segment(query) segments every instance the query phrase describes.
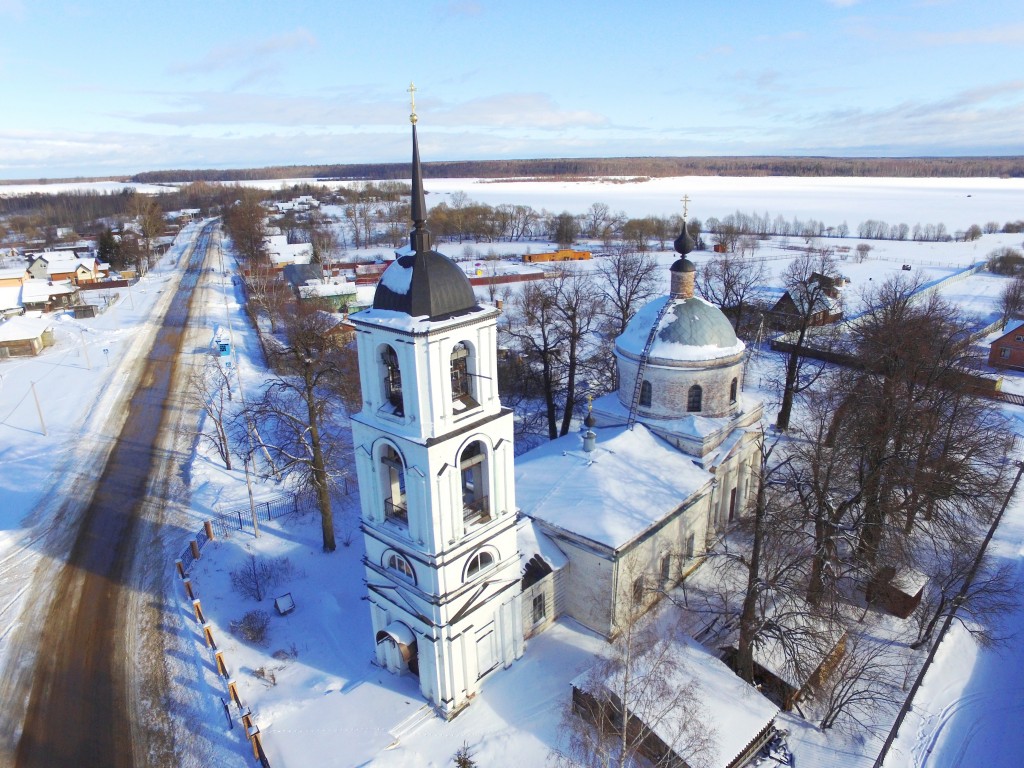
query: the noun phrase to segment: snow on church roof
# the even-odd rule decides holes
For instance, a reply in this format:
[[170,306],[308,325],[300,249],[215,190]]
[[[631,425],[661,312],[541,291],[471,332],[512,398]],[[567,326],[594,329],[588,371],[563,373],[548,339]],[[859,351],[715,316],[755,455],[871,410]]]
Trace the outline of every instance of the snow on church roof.
[[540,555],[553,570],[559,570],[568,564],[568,560],[564,554],[552,540],[539,530],[532,519],[524,516],[517,524],[516,534],[520,557],[521,569],[525,572],[526,565],[534,555]]
[[648,431],[641,423],[631,430],[625,427],[596,428],[597,446],[592,453],[583,452],[581,435],[571,434],[540,446],[517,458],[515,466],[516,495],[521,510],[527,515],[612,548],[619,548],[675,510],[693,495],[710,484],[714,476],[692,463],[691,459]]
[[661,359],[671,361],[701,361],[721,358],[740,353],[745,349],[744,343],[737,338],[731,324],[719,308],[699,297],[685,298],[663,297],[650,302],[639,310],[616,341],[616,347],[623,352],[637,357],[643,354],[651,327],[667,303],[672,304],[661,318],[657,335],[649,353],[651,360]]

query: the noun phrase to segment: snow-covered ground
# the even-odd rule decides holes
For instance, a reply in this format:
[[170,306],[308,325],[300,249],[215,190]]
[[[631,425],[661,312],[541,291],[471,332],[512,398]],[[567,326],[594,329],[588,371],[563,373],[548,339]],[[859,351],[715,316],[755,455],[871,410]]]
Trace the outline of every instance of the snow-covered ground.
[[[253,709],[273,766],[443,766],[465,742],[481,766],[543,765],[556,740],[570,680],[589,665],[603,642],[567,620],[529,641],[524,659],[487,679],[476,701],[450,724],[424,715],[423,701],[409,679],[388,675],[374,665],[369,613],[363,597],[361,537],[355,529],[357,498],[340,497],[336,520],[340,541],[351,540],[329,556],[320,551],[318,519],[287,517],[263,526],[260,538],[237,531],[208,545],[192,571],[193,583],[243,701]],[[89,430],[123,379],[120,368],[146,324],[178,250],[104,315],[90,320],[56,319],[57,345],[39,357],[0,362],[0,654],[20,605],[20,592],[39,557],[31,543],[52,524],[43,501],[76,446],[93,438]],[[1022,736],[994,730],[1020,716],[1021,639],[999,652],[976,649],[970,637],[955,631],[946,639],[887,766],[1018,765]],[[182,765],[242,765],[247,748],[237,726],[229,732],[219,696],[228,697],[195,622],[184,622],[191,653],[167,658],[173,680],[202,692],[189,714],[209,743],[203,756],[182,755]],[[906,189],[890,200],[884,182],[871,187],[840,184],[849,196],[840,221],[874,217],[893,221],[944,221],[950,227],[1019,217],[1020,186],[1004,201],[960,219],[940,207],[944,195],[964,201],[965,189],[939,179],[921,199]],[[842,262],[853,292],[910,264],[930,281],[945,277],[1002,245],[1020,246],[1021,235],[986,235],[976,243],[878,243],[865,263]],[[257,343],[244,320],[232,284],[218,274],[197,303],[211,326],[227,326],[232,334],[237,368],[247,389],[255,388],[261,376]],[[225,471],[207,451],[199,450],[188,469],[192,502],[180,527],[196,531],[218,506],[247,500],[243,473]],[[293,570],[270,594],[292,593],[297,610],[278,617],[269,598],[258,605],[231,590],[230,574],[251,553],[288,559]],[[792,721],[797,758],[801,766],[870,764],[876,744],[822,732]],[[584,209],[593,201],[607,201],[614,210],[677,212],[683,190],[636,192],[645,185],[592,183],[572,186]],[[979,317],[987,317],[1005,279],[979,274],[950,285],[943,294]],[[1021,564],[1024,553],[1024,503],[1013,502],[994,545],[1000,555]],[[232,635],[229,624],[257,606],[271,614],[268,645],[253,647]],[[779,198],[754,178],[747,204],[734,200],[713,216],[739,208],[785,213]],[[830,218],[812,205],[823,189],[786,180],[793,189],[792,216]],[[528,195],[529,185],[505,183],[517,202],[558,210],[569,205],[548,190]],[[759,252],[775,276],[786,266],[786,252],[766,244]],[[523,244],[471,244],[475,252],[523,253]],[[754,390],[772,361],[764,352],[746,382]],[[187,619],[193,608],[180,589],[168,598]],[[257,499],[281,492],[277,486],[256,483]],[[31,394],[34,382],[47,428],[45,436]],[[466,246],[441,243],[437,249],[459,258]],[[168,543],[168,567],[186,544]],[[1002,201],[1004,193],[994,179],[988,194]],[[484,199],[481,184],[466,190],[473,199]],[[663,252],[658,259],[667,267],[675,255]],[[1024,611],[1011,624],[1024,631]],[[982,189],[986,180],[964,180]],[[580,262],[577,268],[592,269],[595,262]],[[427,186],[441,193],[436,179]]]
[[64,313],[52,315],[55,345],[36,358],[12,358],[0,363],[0,670],[34,566],[47,555],[40,543],[53,526],[60,493],[73,493],[76,473],[89,470],[78,458],[100,452],[115,436],[109,429],[117,420],[113,413],[140,356],[146,354],[146,336],[155,327],[151,318],[158,303],[168,300],[173,292],[175,266],[195,228],[195,224],[182,232],[175,244],[148,275],[131,288],[86,294],[86,301],[111,300],[110,308],[95,318],[76,320]]
[[[489,204],[522,204],[554,212],[584,213],[594,202],[606,203],[613,210],[634,217],[681,214],[684,193],[691,199],[690,214],[699,218],[722,218],[736,211],[821,221],[827,226],[839,226],[845,221],[854,234],[859,223],[871,219],[897,224],[945,224],[949,232],[990,221],[1004,222],[1021,218],[1024,179],[972,178],[911,179],[885,178],[688,176],[642,180],[532,181],[426,178],[427,205],[431,207],[456,192],[463,192],[473,201]],[[0,184],[0,196],[81,189],[116,193],[128,188],[155,195],[171,186],[117,182],[69,182],[56,184]],[[279,190],[295,184],[315,183],[330,187],[352,186],[361,182],[316,181],[307,178],[240,182],[245,186]]]

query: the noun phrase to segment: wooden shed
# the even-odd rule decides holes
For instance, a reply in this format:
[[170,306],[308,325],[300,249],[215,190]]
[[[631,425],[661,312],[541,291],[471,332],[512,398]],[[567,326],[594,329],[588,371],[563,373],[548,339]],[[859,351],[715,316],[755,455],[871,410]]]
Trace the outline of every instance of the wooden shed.
[[913,569],[898,570],[892,567],[884,567],[873,577],[866,590],[866,601],[879,605],[891,614],[901,618],[908,618],[920,604],[928,580],[927,576]]
[[14,356],[31,356],[38,355],[45,348],[54,345],[54,339],[51,321],[45,318],[39,318],[21,316],[10,319],[0,325],[0,348],[6,351],[7,355]]

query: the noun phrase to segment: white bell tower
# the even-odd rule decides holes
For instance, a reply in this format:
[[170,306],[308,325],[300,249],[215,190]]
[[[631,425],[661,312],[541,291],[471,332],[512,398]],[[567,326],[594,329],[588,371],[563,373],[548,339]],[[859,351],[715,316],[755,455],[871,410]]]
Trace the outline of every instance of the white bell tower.
[[381,278],[372,307],[349,317],[356,326],[363,407],[352,419],[366,555],[366,579],[378,663],[394,672],[417,674],[422,693],[448,718],[466,705],[487,673],[510,664],[523,653],[519,552],[516,542],[512,413],[500,406],[497,383],[496,338],[497,309],[479,306],[464,271],[432,247],[426,224],[415,115],[413,111],[413,228],[409,248],[403,248]]

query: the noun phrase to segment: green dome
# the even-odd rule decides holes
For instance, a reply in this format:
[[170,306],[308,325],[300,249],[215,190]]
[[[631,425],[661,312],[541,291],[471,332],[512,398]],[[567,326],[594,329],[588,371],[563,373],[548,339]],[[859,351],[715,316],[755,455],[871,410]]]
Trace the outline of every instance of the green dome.
[[686,299],[664,297],[647,304],[632,319],[616,344],[620,351],[635,357],[642,356],[651,327],[666,303],[670,305],[662,318],[650,354],[651,358],[685,361],[711,360],[743,352],[744,344],[737,337],[730,322],[718,307],[698,297]]

